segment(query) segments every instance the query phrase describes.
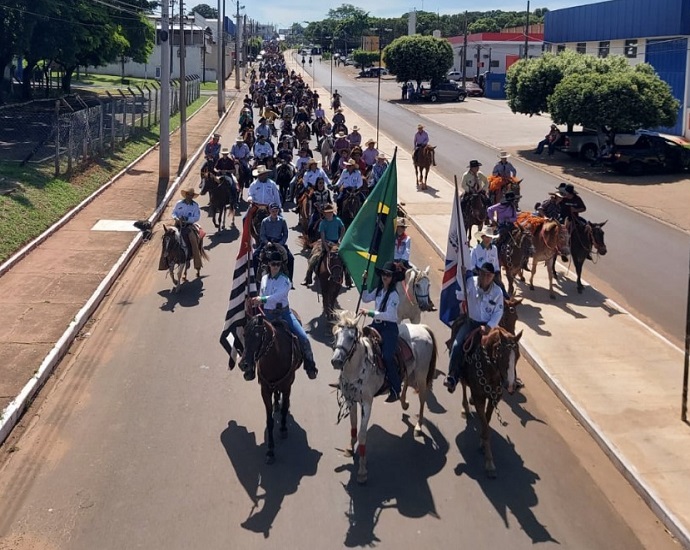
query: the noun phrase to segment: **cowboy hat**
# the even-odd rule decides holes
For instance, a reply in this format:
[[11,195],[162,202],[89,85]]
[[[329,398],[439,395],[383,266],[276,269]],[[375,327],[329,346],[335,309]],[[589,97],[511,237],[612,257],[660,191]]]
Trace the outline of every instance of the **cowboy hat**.
[[494,230],[491,226],[486,226],[481,228],[476,232],[474,236],[475,240],[480,241],[484,236],[493,240],[498,237]]
[[424,124],[423,126],[421,123],[417,125],[417,129],[422,129],[424,128]]
[[340,131],[336,134],[337,139],[338,138],[342,138],[346,137],[346,134],[344,132]]
[[183,189],[182,188],[180,192],[183,198],[187,198],[190,194],[192,199],[200,195],[194,189],[190,187],[190,188]]
[[229,154],[230,151],[229,148],[226,147],[222,147],[220,152],[222,155],[226,155]]
[[335,210],[333,206],[334,205],[328,204],[323,208],[322,212],[325,213],[334,213],[335,211]]
[[388,261],[380,268],[375,269],[377,270],[379,274],[391,274],[391,275],[395,273],[396,269],[395,263],[392,261]]
[[551,124],[550,128],[555,129],[557,128],[557,125],[555,124]]
[[478,268],[481,272],[494,274],[496,273],[495,268],[493,264],[489,262],[484,262],[481,267]]
[[387,160],[387,158],[385,154],[384,153],[380,153],[376,158],[378,160]]
[[238,137],[237,135],[236,142],[243,142],[244,140],[244,139],[240,134]]
[[563,189],[565,193],[574,195],[578,194],[576,190],[575,189],[573,184],[567,184]]
[[346,166],[358,166],[358,163],[352,159],[349,159],[348,161],[343,164]]
[[499,159],[506,159],[510,157],[511,156],[508,152],[504,151],[501,151],[498,156]]
[[516,193],[512,191],[507,191],[501,200],[501,204],[507,204],[514,201],[518,200],[522,196],[520,195],[516,195]]
[[318,161],[316,159],[310,158],[308,162],[307,163],[308,167],[310,165],[318,165]]
[[359,131],[359,127],[356,125],[355,124],[352,128],[353,133],[355,131]]
[[221,138],[221,134],[219,133],[214,133],[213,136],[213,138],[219,139]]
[[404,217],[398,217],[396,221],[396,227],[407,227],[409,226],[408,223]]
[[282,264],[283,259],[281,254],[279,251],[275,250],[269,254],[268,259],[269,262],[281,262]]
[[260,165],[255,169],[253,170],[252,174],[255,178],[263,174],[270,173],[270,169],[269,171],[264,165]]
[[468,166],[470,168],[476,167],[480,167],[483,165],[477,160],[471,160]]
[[372,139],[370,139],[366,141],[365,144],[366,145],[372,144],[376,144],[376,141]]

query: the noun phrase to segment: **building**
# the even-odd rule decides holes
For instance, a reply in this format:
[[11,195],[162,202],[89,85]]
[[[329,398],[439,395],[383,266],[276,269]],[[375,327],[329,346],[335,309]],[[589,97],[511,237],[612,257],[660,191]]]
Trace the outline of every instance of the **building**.
[[660,77],[670,85],[674,96],[681,102],[676,124],[672,127],[662,129],[669,133],[690,137],[690,0],[612,0],[606,2],[556,10],[547,12],[545,20],[545,41],[554,52],[569,49],[602,57],[615,54],[625,56],[631,64],[646,62],[653,66]]

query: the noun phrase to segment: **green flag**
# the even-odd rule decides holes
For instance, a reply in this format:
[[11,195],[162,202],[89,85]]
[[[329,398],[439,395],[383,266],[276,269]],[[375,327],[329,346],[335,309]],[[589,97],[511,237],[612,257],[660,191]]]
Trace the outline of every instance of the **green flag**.
[[345,265],[349,271],[358,290],[362,293],[362,273],[368,271],[367,287],[371,291],[379,281],[374,267],[381,267],[388,261],[393,260],[395,241],[395,223],[397,215],[397,183],[396,150],[390,163],[383,175],[369,195],[345,234],[341,243],[339,253]]

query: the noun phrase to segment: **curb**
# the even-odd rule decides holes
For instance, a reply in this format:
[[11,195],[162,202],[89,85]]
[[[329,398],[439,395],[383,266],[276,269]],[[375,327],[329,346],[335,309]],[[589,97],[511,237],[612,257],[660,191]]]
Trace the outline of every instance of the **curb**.
[[[55,367],[64,356],[75,338],[94,312],[143,241],[143,236],[139,231],[134,238],[85,304],[79,311],[31,378],[22,389],[17,397],[8,404],[0,417],[0,445],[5,441],[37,393],[52,373]],[[8,270],[32,250],[65,224],[110,186],[143,157],[159,145],[156,144],[83,201],[47,230],[12,257],[0,267],[0,276]],[[177,177],[149,219],[152,223],[158,219],[172,196],[203,152],[205,147],[204,142],[187,161],[183,169]],[[228,117],[233,105],[231,101],[224,114],[212,129],[209,135],[213,134]]]

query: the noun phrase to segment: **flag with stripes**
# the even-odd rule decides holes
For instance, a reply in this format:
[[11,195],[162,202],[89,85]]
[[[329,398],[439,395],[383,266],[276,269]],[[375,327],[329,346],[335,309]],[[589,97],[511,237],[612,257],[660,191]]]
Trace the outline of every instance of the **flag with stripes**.
[[245,299],[257,294],[251,257],[251,216],[247,215],[244,220],[239,250],[234,269],[228,306],[226,313],[224,326],[220,339],[220,343],[229,355],[229,368],[233,369],[236,363],[237,357],[242,355],[244,351],[243,342],[243,333],[245,322]]

